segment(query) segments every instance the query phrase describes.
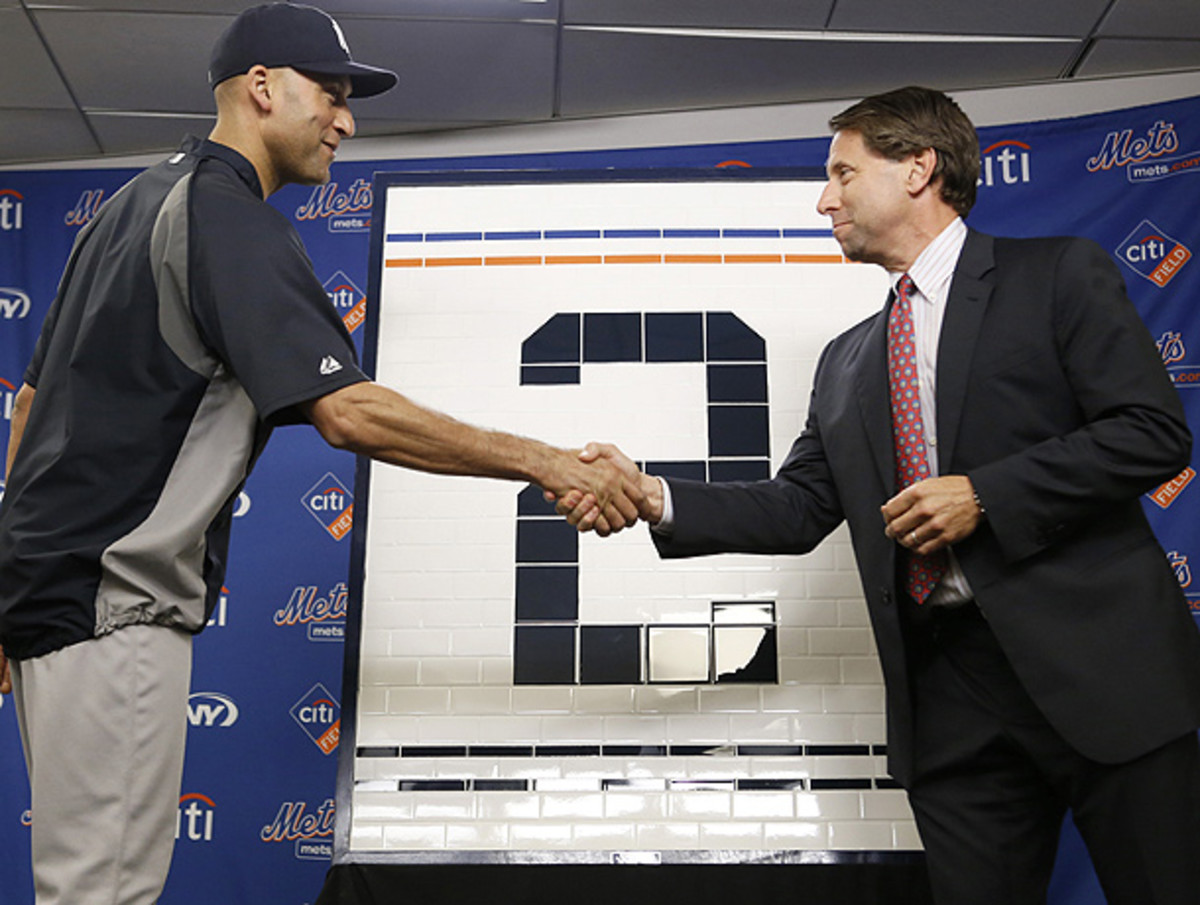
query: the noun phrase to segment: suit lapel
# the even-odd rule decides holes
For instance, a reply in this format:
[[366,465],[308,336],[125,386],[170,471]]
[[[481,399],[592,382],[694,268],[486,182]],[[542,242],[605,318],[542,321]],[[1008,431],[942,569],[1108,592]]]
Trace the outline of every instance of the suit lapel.
[[894,295],[890,294],[884,309],[876,318],[859,349],[860,360],[856,369],[856,390],[873,458],[883,487],[889,488],[889,494],[894,491],[895,472],[890,399],[887,374],[887,321]]
[[990,277],[994,262],[994,242],[992,237],[971,230],[968,235],[953,276],[938,346],[937,387],[937,424],[939,472],[948,474],[953,465],[955,448],[974,352],[977,344],[984,315],[993,287]]

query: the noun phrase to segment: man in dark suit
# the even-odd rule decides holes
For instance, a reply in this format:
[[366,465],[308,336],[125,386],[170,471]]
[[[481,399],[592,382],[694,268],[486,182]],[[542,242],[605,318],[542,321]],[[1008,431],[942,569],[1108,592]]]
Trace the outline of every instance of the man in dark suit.
[[[805,553],[843,521],[848,521],[887,688],[888,767],[909,793],[939,905],[1044,903],[1064,812],[1072,810],[1110,903],[1200,903],[1200,638],[1180,587],[1140,508],[1139,496],[1187,466],[1192,445],[1180,401],[1111,261],[1097,245],[1081,239],[1001,239],[973,232],[961,221],[973,204],[979,168],[978,141],[970,121],[945,94],[909,88],[866,99],[833,118],[826,187],[818,204],[848,258],[886,267],[894,288],[883,311],[832,340],[818,363],[806,426],[773,481],[712,484],[641,477],[655,543],[664,558],[727,552]],[[559,502],[583,531],[593,515],[575,493]],[[584,453],[611,457],[632,474],[637,468],[612,446]]]

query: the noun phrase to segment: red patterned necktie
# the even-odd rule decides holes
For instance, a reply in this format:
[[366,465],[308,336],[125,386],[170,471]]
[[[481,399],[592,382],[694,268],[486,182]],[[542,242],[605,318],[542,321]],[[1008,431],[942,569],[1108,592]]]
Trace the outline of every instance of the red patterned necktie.
[[[910,294],[915,285],[906,273],[899,282],[888,325],[888,368],[894,440],[897,491],[931,477],[926,452],[924,430],[920,404],[915,332]],[[947,566],[947,554],[943,549],[925,557],[904,549],[907,561],[905,565],[905,587],[910,596],[919,604],[924,602],[945,573]]]

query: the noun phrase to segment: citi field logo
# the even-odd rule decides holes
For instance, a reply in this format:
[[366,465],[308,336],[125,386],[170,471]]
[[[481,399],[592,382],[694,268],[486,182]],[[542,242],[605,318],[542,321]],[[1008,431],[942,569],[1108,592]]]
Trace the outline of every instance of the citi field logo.
[[201,728],[228,728],[236,723],[240,713],[236,703],[229,696],[215,692],[196,692],[188,696],[188,725]]
[[340,735],[340,704],[321,683],[317,683],[291,708],[290,714],[303,731],[324,754],[328,755],[337,749]]
[[1031,171],[1030,162],[1031,146],[1023,142],[1014,140],[1005,140],[994,143],[981,151],[981,169],[978,185],[988,187],[1027,184],[1031,182]]
[[8,287],[0,287],[0,318],[11,321],[25,319],[30,312],[31,308],[31,300],[29,295],[20,289]]
[[20,820],[21,825],[27,828],[32,827],[33,819],[32,810],[25,810],[22,814]]
[[198,793],[191,793],[180,796],[175,835],[176,840],[186,840],[190,842],[209,842],[213,841],[216,804],[208,796]]
[[83,226],[90,222],[98,213],[105,195],[103,188],[94,190],[84,190],[81,194],[75,205],[64,217],[64,224],[68,226]]
[[273,821],[260,831],[260,839],[265,843],[290,842],[294,844],[295,858],[302,860],[328,860],[333,856],[331,839],[334,830],[335,810],[335,801],[331,798],[326,800],[312,813],[307,813],[307,804],[303,802],[283,802]]
[[1115,253],[1120,260],[1140,275],[1160,288],[1164,288],[1193,257],[1189,249],[1148,220],[1143,220],[1118,246]]
[[1107,133],[1096,155],[1089,159],[1086,164],[1087,171],[1094,173],[1136,164],[1173,153],[1179,149],[1179,140],[1173,123],[1158,121],[1144,133],[1135,136],[1133,129]]
[[228,587],[222,586],[218,599],[213,612],[210,618],[206,624],[207,628],[221,628],[226,627],[227,623],[228,606],[230,593]]
[[[0,377],[0,409],[3,415],[3,420],[11,422],[16,393],[16,388],[14,384]],[[2,501],[6,485],[2,474],[0,477],[0,499]]]
[[299,586],[294,589],[286,606],[275,613],[273,619],[274,624],[279,627],[302,625],[306,626],[308,641],[344,641],[348,601],[348,592],[345,584],[339,581],[326,597],[317,597],[317,586]]
[[369,180],[358,178],[344,191],[339,191],[339,184],[334,181],[315,187],[308,200],[294,212],[298,221],[325,219],[330,233],[369,232],[371,225],[370,213],[373,203],[373,191]]
[[7,380],[0,378],[0,402],[2,405],[3,418],[7,421],[11,421],[17,389],[15,385]]
[[301,500],[303,506],[325,529],[338,542],[348,534],[352,527],[353,495],[333,473],[327,473],[306,492]]
[[350,279],[343,271],[337,271],[323,286],[332,304],[339,312],[348,331],[352,333],[364,322],[366,314],[366,295]]
[[1155,504],[1164,510],[1170,507],[1196,477],[1197,472],[1189,465],[1176,477],[1166,482],[1148,495]]
[[23,229],[23,207],[24,199],[22,194],[14,190],[8,189],[0,189],[0,232],[19,231]]

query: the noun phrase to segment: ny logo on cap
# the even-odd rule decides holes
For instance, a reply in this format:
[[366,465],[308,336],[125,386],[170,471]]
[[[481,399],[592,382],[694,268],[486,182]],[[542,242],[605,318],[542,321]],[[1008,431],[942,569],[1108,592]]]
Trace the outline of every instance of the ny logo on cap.
[[333,28],[338,41],[342,48],[349,57],[351,54],[350,49],[338,22],[330,16],[329,20]]

